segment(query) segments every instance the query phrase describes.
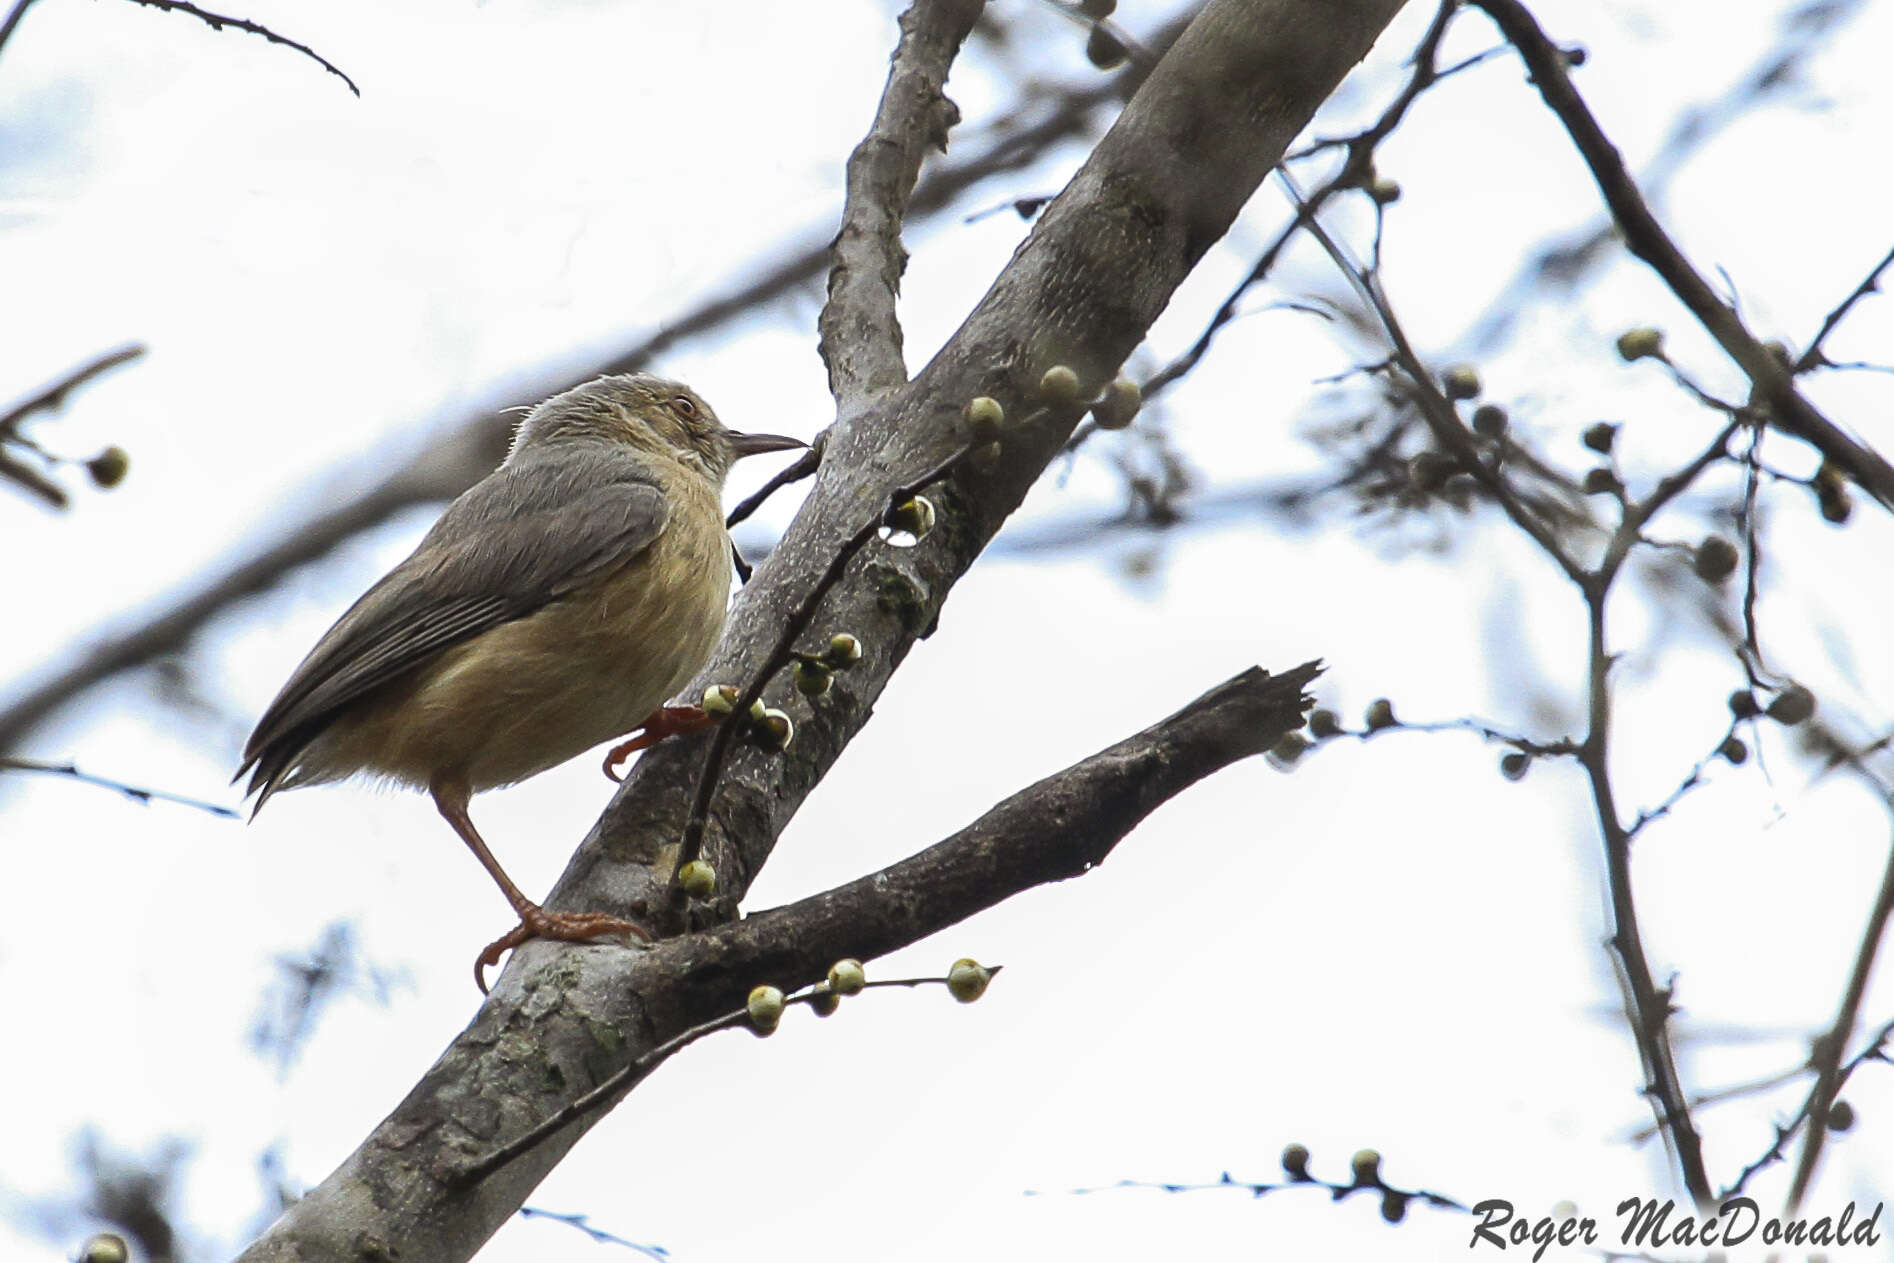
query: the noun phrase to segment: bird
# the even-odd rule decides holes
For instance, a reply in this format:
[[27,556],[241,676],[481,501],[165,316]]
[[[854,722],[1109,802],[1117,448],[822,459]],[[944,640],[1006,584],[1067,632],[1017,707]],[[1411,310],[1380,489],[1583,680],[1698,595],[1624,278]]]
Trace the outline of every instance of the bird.
[[704,664],[722,632],[731,586],[733,548],[724,524],[720,495],[729,467],[744,456],[807,446],[796,438],[728,430],[703,398],[682,383],[644,373],[602,376],[540,402],[519,423],[504,462],[454,501],[411,553],[365,592],[316,643],[264,712],[246,743],[236,781],[248,775],[257,814],[276,792],[363,776],[423,791],[501,889],[520,922],[477,957],[474,978],[484,994],[486,968],[532,937],[582,942],[607,937],[651,939],[643,926],[603,913],[548,912],[526,896],[504,871],[470,817],[472,795],[523,781],[620,735],[635,734],[606,757],[607,775],[634,750],[713,722],[699,707],[664,705]]

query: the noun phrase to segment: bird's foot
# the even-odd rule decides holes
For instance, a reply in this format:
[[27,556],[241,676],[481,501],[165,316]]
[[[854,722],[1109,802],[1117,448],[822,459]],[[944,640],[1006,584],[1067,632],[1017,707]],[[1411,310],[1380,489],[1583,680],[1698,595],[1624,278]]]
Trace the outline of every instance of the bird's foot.
[[695,733],[713,725],[717,720],[699,706],[665,706],[656,711],[634,730],[635,735],[610,750],[604,761],[603,769],[606,776],[616,782],[624,779],[617,767],[635,753],[671,736]]
[[483,995],[489,991],[484,976],[487,968],[498,965],[503,954],[534,938],[576,942],[584,942],[610,937],[635,938],[645,943],[653,942],[653,936],[643,927],[634,922],[606,914],[549,912],[532,904],[525,910],[521,922],[516,928],[487,946],[480,954],[475,965],[476,982]]

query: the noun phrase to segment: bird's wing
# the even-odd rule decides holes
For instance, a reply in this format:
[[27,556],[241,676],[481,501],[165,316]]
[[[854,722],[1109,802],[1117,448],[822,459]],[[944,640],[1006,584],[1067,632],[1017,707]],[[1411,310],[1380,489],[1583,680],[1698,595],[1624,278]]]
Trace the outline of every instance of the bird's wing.
[[272,785],[344,706],[442,650],[499,624],[525,616],[638,555],[660,535],[670,514],[665,496],[642,465],[620,449],[572,450],[522,454],[457,499],[412,554],[366,592],[318,642],[262,717],[247,744],[238,779],[255,767],[250,793]]

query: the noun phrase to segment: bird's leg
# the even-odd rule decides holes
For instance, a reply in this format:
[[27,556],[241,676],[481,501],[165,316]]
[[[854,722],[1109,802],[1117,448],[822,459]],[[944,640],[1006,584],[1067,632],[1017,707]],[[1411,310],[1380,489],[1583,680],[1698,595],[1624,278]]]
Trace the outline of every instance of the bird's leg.
[[698,732],[716,723],[715,717],[697,706],[662,706],[633,730],[634,736],[612,749],[606,756],[603,767],[605,774],[615,782],[624,779],[616,767],[632,754],[671,736]]
[[521,921],[516,928],[487,946],[475,962],[475,981],[484,995],[488,990],[484,977],[486,967],[497,965],[502,955],[532,938],[543,938],[566,941],[589,941],[603,937],[631,935],[649,943],[653,936],[639,924],[606,914],[548,912],[528,898],[507,875],[474,826],[467,806],[472,792],[464,782],[441,779],[429,787],[438,810],[496,882]]

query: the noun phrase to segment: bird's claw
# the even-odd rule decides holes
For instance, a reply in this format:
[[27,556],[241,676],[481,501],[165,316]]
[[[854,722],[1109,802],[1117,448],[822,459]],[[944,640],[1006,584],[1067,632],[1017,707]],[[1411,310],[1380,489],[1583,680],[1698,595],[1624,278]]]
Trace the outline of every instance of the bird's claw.
[[537,937],[561,941],[584,942],[615,936],[651,943],[654,937],[644,927],[632,921],[602,913],[556,913],[533,906],[525,912],[519,925],[487,946],[477,957],[474,968],[476,983],[484,996],[489,990],[484,977],[487,968],[497,966],[505,953]]
[[614,782],[622,782],[624,776],[617,768],[634,753],[649,747],[668,737],[698,732],[712,725],[716,719],[699,706],[665,706],[655,712],[636,728],[628,739],[607,752],[603,765],[604,774]]

